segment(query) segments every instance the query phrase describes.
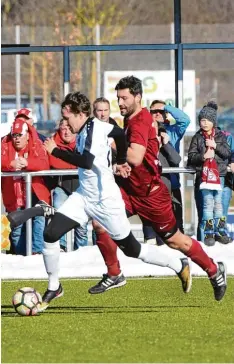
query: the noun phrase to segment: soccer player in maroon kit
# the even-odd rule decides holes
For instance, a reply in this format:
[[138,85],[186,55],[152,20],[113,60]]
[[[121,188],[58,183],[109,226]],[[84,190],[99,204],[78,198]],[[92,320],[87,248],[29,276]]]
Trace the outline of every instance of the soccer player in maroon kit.
[[219,262],[215,263],[205,252],[198,241],[186,235],[181,233],[177,227],[176,220],[173,213],[171,197],[166,187],[161,180],[161,169],[158,158],[159,148],[159,144],[153,124],[151,115],[147,109],[141,107],[142,91],[142,84],[140,80],[133,76],[128,76],[121,79],[116,86],[118,102],[121,114],[124,118],[124,125],[125,131],[129,145],[127,152],[127,161],[132,168],[130,176],[126,179],[119,178],[119,184],[125,204],[128,216],[137,214],[143,219],[147,220],[168,246],[183,253],[204,270],[207,274],[213,287],[215,299],[219,301],[223,298],[227,287],[226,278],[226,269],[223,262]]

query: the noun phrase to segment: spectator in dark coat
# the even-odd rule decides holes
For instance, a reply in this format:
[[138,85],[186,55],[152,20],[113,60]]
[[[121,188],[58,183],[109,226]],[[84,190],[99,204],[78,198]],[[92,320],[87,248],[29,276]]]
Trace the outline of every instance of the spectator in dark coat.
[[[173,167],[177,167],[182,159],[179,154],[175,149],[170,142],[170,138],[167,132],[162,123],[158,123],[155,121],[154,123],[160,144],[161,145],[159,155],[159,160],[161,164],[162,168]],[[151,226],[147,222],[143,221],[143,229],[144,239],[145,243],[162,245],[163,243],[159,236],[155,232]],[[171,175],[170,173],[161,173],[162,180],[167,187],[170,193],[172,194],[172,186]],[[175,214],[175,209],[176,204],[180,204],[180,202],[172,195],[172,201]]]
[[228,145],[226,136],[216,127],[217,115],[217,104],[213,102],[209,102],[200,112],[198,117],[200,128],[196,134],[192,138],[188,154],[188,166],[196,168],[195,193],[195,198],[197,207],[199,223],[198,234],[198,239],[202,241],[209,246],[214,245],[216,241],[225,244],[229,243],[230,239],[227,233],[226,219],[223,214],[222,197],[222,191],[227,170],[227,167],[231,153],[230,146]]
[[[157,122],[163,125],[167,132],[170,137],[170,142],[177,152],[180,153],[180,143],[190,123],[190,119],[188,115],[178,108],[166,104],[166,102],[162,100],[154,100],[150,106],[150,112],[152,116],[154,122]],[[182,233],[184,233],[183,222],[183,217],[182,198],[180,188],[180,179],[179,174],[171,173],[172,194],[175,199],[180,202],[174,206],[174,211],[179,228]],[[175,124],[171,124],[169,118],[169,114],[175,119]]]
[[116,126],[118,125],[116,121],[112,118],[110,116],[110,104],[109,100],[103,97],[100,97],[95,100],[93,104],[93,112],[94,116],[100,120],[111,124]]

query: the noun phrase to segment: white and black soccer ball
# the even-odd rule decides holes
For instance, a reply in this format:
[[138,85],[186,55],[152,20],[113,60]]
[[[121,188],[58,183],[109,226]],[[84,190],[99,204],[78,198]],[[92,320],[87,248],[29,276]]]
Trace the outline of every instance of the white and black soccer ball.
[[42,299],[40,293],[35,290],[34,288],[28,287],[23,287],[16,291],[12,299],[12,303],[15,310],[19,315],[24,316],[32,316],[37,315],[39,311],[39,307],[42,301]]

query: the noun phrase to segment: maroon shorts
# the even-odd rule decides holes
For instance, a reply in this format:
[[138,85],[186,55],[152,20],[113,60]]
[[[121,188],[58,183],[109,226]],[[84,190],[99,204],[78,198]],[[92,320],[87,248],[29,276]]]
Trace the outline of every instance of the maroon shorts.
[[177,231],[177,225],[172,206],[172,202],[171,197],[167,188],[162,182],[159,188],[149,194],[148,196],[140,197],[129,195],[121,188],[120,188],[124,202],[125,202],[126,210],[132,215],[136,214],[145,219],[149,221],[156,232],[161,233],[166,237],[168,235],[164,233],[171,233]]

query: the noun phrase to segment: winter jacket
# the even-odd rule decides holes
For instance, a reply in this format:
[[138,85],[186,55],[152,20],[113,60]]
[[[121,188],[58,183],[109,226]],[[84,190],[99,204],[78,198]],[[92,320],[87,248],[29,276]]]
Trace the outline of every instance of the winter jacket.
[[[43,147],[42,143],[38,137],[35,127],[28,125],[29,137],[27,148],[27,156],[28,166],[21,171],[33,171],[50,170],[48,156],[46,152]],[[16,210],[19,206],[17,205],[17,201],[15,193],[15,185],[16,181],[15,177],[3,177],[1,180],[1,185],[3,202],[6,209],[9,212]],[[15,170],[10,166],[11,161],[15,159],[16,151],[14,147],[12,142],[11,135],[8,135],[2,139],[1,150],[1,170],[5,172],[11,172]],[[50,204],[50,192],[46,186],[44,182],[43,177],[39,176],[32,177],[32,191],[36,196],[39,200],[43,200]],[[21,184],[25,183],[23,178]]]
[[[204,161],[204,155],[206,151],[205,140],[200,129],[192,138],[189,149],[188,154],[188,158],[187,167],[191,167],[196,169],[196,184],[200,185],[200,179]],[[225,176],[227,172],[227,167],[231,155],[231,151],[230,147],[227,142],[226,136],[224,135],[222,131],[217,128],[216,127],[214,139],[216,144],[215,155],[215,159],[217,163],[220,176]]]
[[168,123],[164,123],[164,126],[167,132],[170,137],[170,141],[172,145],[176,150],[179,154],[180,150],[180,142],[184,135],[190,123],[190,119],[189,116],[179,109],[170,105],[165,105],[165,106],[164,110],[172,115],[176,122],[175,124],[171,125]]
[[234,163],[234,149],[231,154],[231,163]]
[[[78,173],[76,174],[78,175],[72,175],[54,176],[48,183],[53,183],[49,185],[51,190],[58,186],[62,188],[68,194],[70,194],[75,191],[78,187],[79,186]],[[57,158],[50,154],[49,157],[49,161],[51,169],[77,169],[77,167],[58,158]],[[53,137],[58,147],[59,148],[63,150],[68,150],[72,151],[75,150],[76,143],[75,141],[71,143],[68,144],[63,141],[60,136],[59,131],[57,131],[54,135]]]
[[[171,114],[174,119],[175,119],[176,123],[172,125],[168,123],[164,123],[164,126],[168,135],[170,136],[170,141],[172,145],[179,154],[180,152],[180,142],[184,135],[190,123],[190,119],[189,116],[179,109],[170,105],[165,105],[165,111]],[[176,189],[180,188],[179,174],[171,174],[171,177],[172,189]]]
[[[226,136],[229,147],[230,145],[231,150],[231,154],[230,158],[229,163],[234,163],[234,139],[232,135],[228,132],[226,131],[222,131],[225,136]],[[229,187],[229,188],[233,189],[234,185],[234,174],[231,172],[227,172],[225,179],[225,187]]]
[[111,125],[118,126],[117,122],[113,119],[114,118],[109,117],[109,122]]
[[[166,144],[161,146],[159,154],[159,160],[163,168],[171,167],[175,167],[179,165],[181,158],[180,156],[170,142]],[[161,177],[164,183],[167,187],[170,192],[171,192],[171,174],[167,173],[163,173],[162,172]]]

